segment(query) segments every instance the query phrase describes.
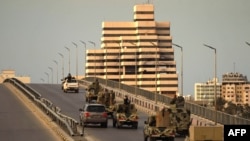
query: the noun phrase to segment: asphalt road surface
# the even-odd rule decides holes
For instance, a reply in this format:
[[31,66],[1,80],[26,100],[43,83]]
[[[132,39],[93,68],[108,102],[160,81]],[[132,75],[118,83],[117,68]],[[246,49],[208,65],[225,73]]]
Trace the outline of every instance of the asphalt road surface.
[[[57,106],[61,108],[61,113],[62,113],[75,119],[79,122],[79,108],[82,108],[85,103],[85,91],[82,86],[79,92],[80,93],[64,93],[61,88],[61,84],[29,84],[30,88],[31,87],[42,95],[42,97],[47,99],[51,101],[54,105],[55,106]],[[90,141],[138,141],[143,140],[143,130],[144,122],[148,115],[140,111],[138,111],[139,117],[139,122],[138,129],[133,129],[126,127],[120,129],[114,128],[113,129],[112,123],[112,119],[109,119],[108,124],[108,128],[103,128],[96,126],[89,126],[85,128],[86,134],[83,136],[85,137]],[[177,141],[184,141],[184,137],[178,137],[174,140]]]
[[56,141],[63,140],[57,136],[47,125],[41,122],[41,120],[38,120],[37,116],[35,116],[34,111],[28,108],[27,107],[17,94],[12,93],[7,87],[2,84],[0,84],[0,140],[3,141]]

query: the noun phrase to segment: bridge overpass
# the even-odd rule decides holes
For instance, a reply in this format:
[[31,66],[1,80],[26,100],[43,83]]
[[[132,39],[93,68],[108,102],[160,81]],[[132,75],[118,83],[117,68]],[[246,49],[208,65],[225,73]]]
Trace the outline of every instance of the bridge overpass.
[[53,126],[50,126],[43,121],[37,118],[37,117],[42,115],[37,109],[36,111],[36,106],[28,100],[23,98],[23,95],[19,93],[12,88],[9,84],[3,85],[1,83],[0,88],[0,140],[5,141],[20,141],[24,140],[27,141],[31,140],[42,141],[60,141],[61,139],[60,137],[53,132],[51,128]]
[[[80,137],[76,134],[72,134],[76,140],[81,140],[85,139],[98,141],[101,140],[118,140],[122,141],[129,140],[141,140],[143,137],[142,133],[143,123],[147,118],[147,114],[154,113],[154,111],[159,109],[169,103],[171,99],[164,97],[160,95],[157,96],[157,104],[154,100],[154,95],[150,94],[149,92],[138,89],[136,91],[137,95],[134,94],[134,87],[127,86],[116,82],[99,79],[100,83],[107,88],[114,90],[118,97],[122,97],[125,95],[129,95],[132,101],[137,104],[140,110],[139,114],[140,118],[138,130],[134,130],[126,129],[119,130],[112,128],[111,120],[107,129],[93,128],[87,128],[84,137]],[[24,85],[29,92],[24,93],[33,93],[32,95],[38,99],[47,99],[47,104],[50,107],[56,106],[61,108],[62,115],[67,115],[78,121],[74,121],[71,118],[71,122],[78,122],[79,111],[77,110],[82,107],[84,103],[84,98],[85,90],[84,88],[88,85],[93,82],[94,78],[87,78],[87,81],[80,81],[82,87],[79,94],[69,93],[65,94],[61,89],[61,85],[43,84],[34,84]],[[193,114],[194,119],[193,124],[197,125],[208,125],[214,122],[208,118],[200,116],[193,113],[203,113],[213,119],[213,111],[205,111],[209,113],[204,113],[203,109],[198,105],[192,105],[187,102],[185,106],[190,109]],[[240,124],[243,122],[240,120],[230,119],[228,120],[232,123],[229,124]],[[185,139],[181,137],[175,139],[177,141],[182,141]],[[219,114],[218,114],[217,118],[221,118]],[[17,85],[16,82],[12,85]],[[71,134],[72,132],[67,131]],[[69,126],[73,126],[73,124]],[[116,136],[109,136],[114,135]]]
[[[158,110],[165,106],[169,106],[169,104],[172,99],[169,97],[160,94],[156,94],[152,92],[147,91],[137,88],[116,82],[114,81],[106,80],[99,78],[98,77],[99,82],[105,87],[113,90],[117,93],[122,96],[126,94],[126,95],[130,95],[131,98],[133,102],[140,106],[142,110],[146,111],[148,113],[153,113]],[[190,109],[193,116],[198,120],[202,121],[204,122],[199,124],[203,124],[208,123],[211,124],[216,123],[219,125],[224,125],[231,124],[235,125],[240,124],[250,124],[250,120],[239,117],[238,117],[231,115],[209,108],[187,101],[185,103],[185,108]],[[94,82],[95,77],[90,77],[85,79],[87,80],[85,81],[79,81],[84,85],[88,85],[92,82]]]

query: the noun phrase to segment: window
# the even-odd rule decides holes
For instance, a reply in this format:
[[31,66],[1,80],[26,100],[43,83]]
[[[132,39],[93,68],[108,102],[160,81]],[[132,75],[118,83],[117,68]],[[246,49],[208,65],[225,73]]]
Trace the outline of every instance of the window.
[[87,109],[88,112],[104,112],[105,111],[105,107],[103,106],[88,106]]

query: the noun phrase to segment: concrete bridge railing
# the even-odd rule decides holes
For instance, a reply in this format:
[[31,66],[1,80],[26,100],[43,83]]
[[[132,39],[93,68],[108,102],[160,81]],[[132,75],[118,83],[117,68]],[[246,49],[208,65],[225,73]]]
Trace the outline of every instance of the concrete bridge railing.
[[[128,95],[133,102],[138,105],[138,106],[141,110],[145,111],[150,114],[152,114],[164,107],[169,106],[169,102],[173,99],[164,95],[158,94],[157,94],[138,88],[137,88],[123,84],[119,84],[118,82],[104,79],[98,78],[99,83],[103,86],[110,90],[116,91],[115,92],[117,96],[122,98],[126,95]],[[216,117],[216,122],[219,124],[223,125],[230,124],[234,125],[235,124],[250,124],[250,120],[239,117],[238,117],[231,115],[209,108],[201,106],[197,104],[186,101],[185,104],[185,108],[189,109],[194,116],[201,117],[201,118],[206,120],[207,121],[214,122]],[[89,77],[84,80],[80,80],[79,82],[87,86],[96,80],[95,79],[94,77]]]

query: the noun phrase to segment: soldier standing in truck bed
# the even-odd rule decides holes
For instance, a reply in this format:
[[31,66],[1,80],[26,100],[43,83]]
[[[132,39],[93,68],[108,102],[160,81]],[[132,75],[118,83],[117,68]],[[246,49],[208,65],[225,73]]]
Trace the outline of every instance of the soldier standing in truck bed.
[[130,103],[130,99],[129,101],[127,94],[124,99],[124,103],[125,105],[129,105]]

